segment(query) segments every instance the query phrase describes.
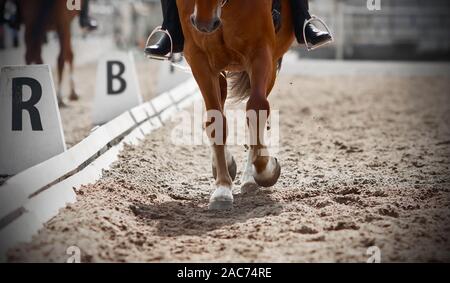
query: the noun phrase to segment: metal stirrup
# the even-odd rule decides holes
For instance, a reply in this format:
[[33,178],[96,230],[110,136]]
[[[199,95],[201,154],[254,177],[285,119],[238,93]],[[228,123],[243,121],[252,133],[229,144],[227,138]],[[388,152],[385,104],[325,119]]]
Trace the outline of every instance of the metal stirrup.
[[166,55],[159,55],[147,54],[146,52],[146,56],[151,59],[162,60],[171,60],[173,56],[173,42],[172,38],[170,34],[167,30],[162,29],[162,27],[161,26],[157,26],[152,32],[148,38],[146,42],[145,48],[147,48],[149,45],[150,41],[153,36],[154,35],[159,32],[166,34],[169,37],[171,46],[170,51],[171,52]]
[[[321,47],[330,43],[334,42],[334,38],[329,28],[324,21],[320,18],[314,15],[312,15],[311,18],[306,21],[305,22],[303,26],[303,38],[308,51],[312,51],[313,50]],[[328,34],[330,35],[331,39],[327,40],[326,41],[319,44],[310,46],[307,41],[306,36],[306,27],[309,23],[313,22],[316,21],[322,24],[325,28]]]

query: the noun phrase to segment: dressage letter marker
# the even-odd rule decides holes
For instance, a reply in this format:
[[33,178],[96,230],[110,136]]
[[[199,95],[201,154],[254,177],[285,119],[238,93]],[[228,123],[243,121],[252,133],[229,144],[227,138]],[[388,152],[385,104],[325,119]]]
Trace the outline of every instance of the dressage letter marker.
[[[107,79],[108,91],[108,95],[112,95],[119,94],[123,93],[126,88],[126,82],[122,77],[125,71],[125,67],[123,63],[118,61],[108,61],[107,64]],[[116,79],[120,84],[119,88],[116,90],[113,89],[113,84]],[[114,66],[117,66],[119,70],[115,75],[113,71]]]
[[66,149],[58,106],[50,68],[46,65],[38,65],[34,66],[3,67],[1,71],[0,86],[0,158],[0,175],[13,175],[42,162],[65,151]]
[[[35,105],[38,103],[42,96],[42,88],[38,81],[34,79],[30,78],[13,78],[12,81],[12,131],[22,131],[23,127],[22,118],[22,110],[27,110],[29,113],[31,122],[32,130],[35,131],[41,131],[43,130],[39,112]],[[31,90],[31,98],[27,101],[23,101],[23,88],[26,84]]]
[[96,96],[94,102],[93,123],[97,125],[106,123],[128,110],[142,103],[142,99],[136,73],[134,61],[131,53],[121,52],[117,51],[103,57],[99,62],[97,74]]

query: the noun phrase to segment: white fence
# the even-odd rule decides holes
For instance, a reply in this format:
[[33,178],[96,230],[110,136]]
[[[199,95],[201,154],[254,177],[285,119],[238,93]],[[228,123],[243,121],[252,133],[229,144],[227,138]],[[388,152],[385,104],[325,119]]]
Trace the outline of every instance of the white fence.
[[123,147],[125,143],[136,144],[147,135],[164,124],[176,111],[190,105],[194,101],[201,98],[200,92],[194,79],[190,79],[172,90],[162,94],[152,100],[126,112],[104,125],[96,129],[85,139],[65,152],[46,161],[30,168],[8,179],[0,188],[0,198],[1,202],[0,211],[0,261],[6,260],[8,250],[20,242],[29,242],[45,223],[57,214],[59,210],[68,204],[76,201],[76,192],[84,185],[92,183],[101,178],[103,170],[107,169],[117,158],[119,152]]
[[436,9],[413,7],[408,6],[400,7],[386,7],[378,11],[370,11],[365,7],[349,6],[341,3],[338,7],[338,17],[336,29],[337,39],[336,58],[342,59],[345,55],[351,57],[354,46],[374,45],[379,46],[391,46],[397,44],[408,44],[416,46],[418,51],[433,51],[450,50],[450,9]]
[[309,54],[309,56],[320,57],[324,55],[329,58],[333,56],[338,59],[353,58],[357,49],[377,55],[376,52],[386,52],[389,48],[393,54],[404,53],[404,45],[413,50],[412,56],[427,53],[450,53],[450,1],[446,0],[381,0],[381,10],[372,10],[367,7],[367,0],[335,0],[331,1],[311,0],[311,13],[319,16],[325,20],[333,32],[336,40],[335,45],[323,50]]

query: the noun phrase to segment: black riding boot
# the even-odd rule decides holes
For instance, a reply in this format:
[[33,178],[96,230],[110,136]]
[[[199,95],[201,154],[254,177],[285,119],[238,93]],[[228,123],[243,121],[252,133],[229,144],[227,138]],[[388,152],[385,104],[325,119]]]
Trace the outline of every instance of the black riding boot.
[[[302,44],[306,42],[303,35],[304,22],[312,18],[309,12],[309,5],[308,0],[291,0],[291,4],[292,8],[295,33],[298,43]],[[308,23],[305,28],[306,41],[314,47],[331,41],[332,37],[327,31],[323,31],[319,29],[312,23]]]
[[168,35],[162,32],[157,34],[159,37],[156,43],[152,45],[146,46],[145,53],[150,56],[157,56],[155,57],[167,56],[171,51],[171,47],[173,48],[172,53],[179,53],[183,51],[184,43],[184,38],[178,11],[176,0],[161,0],[162,9],[163,15],[164,20],[162,25],[162,29],[168,32],[171,36],[173,43],[172,47],[171,44],[170,39]]
[[89,16],[89,0],[84,0],[83,2],[82,0],[82,5],[81,10],[79,16],[79,22],[81,27],[90,31],[96,30],[98,27],[97,21]]

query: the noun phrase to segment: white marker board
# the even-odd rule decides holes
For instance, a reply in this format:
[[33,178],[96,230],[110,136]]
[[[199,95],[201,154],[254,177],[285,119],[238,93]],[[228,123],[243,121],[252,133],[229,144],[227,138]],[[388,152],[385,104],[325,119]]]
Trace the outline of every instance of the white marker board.
[[111,120],[125,112],[142,103],[142,98],[136,72],[134,60],[132,53],[118,51],[114,51],[103,56],[99,61],[97,72],[96,87],[96,95],[94,100],[93,117],[93,123],[96,125],[101,125]]
[[53,157],[65,151],[66,147],[51,69],[48,65],[35,65],[33,66],[6,66],[1,69],[0,84],[0,175],[13,175]]

